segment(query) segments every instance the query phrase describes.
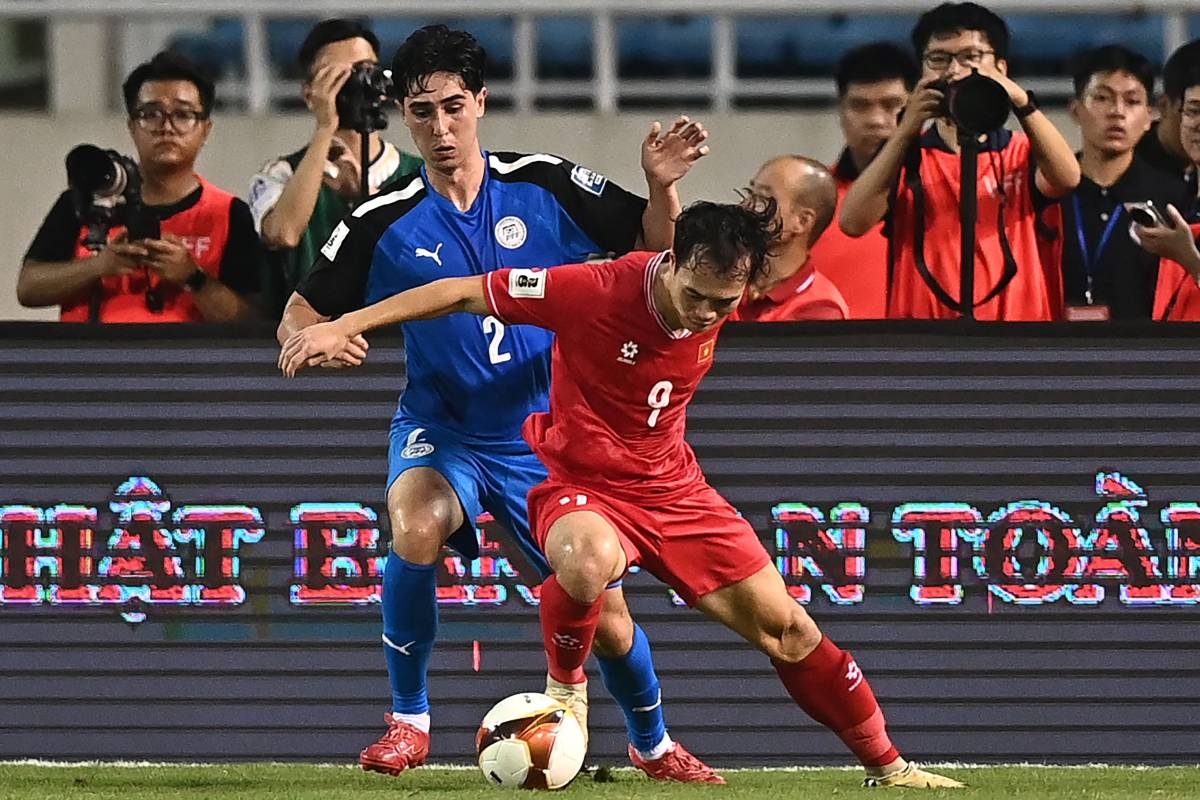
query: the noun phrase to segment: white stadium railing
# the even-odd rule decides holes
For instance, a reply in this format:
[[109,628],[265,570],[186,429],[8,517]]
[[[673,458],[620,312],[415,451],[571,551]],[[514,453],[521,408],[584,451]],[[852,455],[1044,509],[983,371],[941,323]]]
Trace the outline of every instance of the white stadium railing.
[[[222,96],[242,100],[250,113],[266,113],[273,100],[296,91],[273,76],[268,55],[266,22],[269,18],[360,15],[365,16],[511,17],[514,21],[514,64],[512,80],[489,83],[495,94],[509,98],[518,112],[531,112],[539,99],[589,98],[595,111],[615,112],[619,98],[649,99],[696,95],[710,97],[714,110],[727,111],[736,96],[827,98],[833,92],[828,78],[744,78],[736,75],[735,19],[749,16],[841,14],[914,14],[936,5],[935,1],[889,0],[499,0],[440,0],[435,5],[407,0],[382,3],[377,0],[167,0],[0,0],[0,19],[39,18],[54,23],[60,21],[95,20],[131,26],[148,22],[232,16],[243,21],[244,78],[222,86]],[[616,66],[616,18],[673,15],[711,17],[711,74],[706,78],[657,80],[620,78]],[[999,12],[1035,12],[1041,14],[1157,14],[1163,17],[1163,51],[1168,53],[1187,39],[1187,15],[1200,8],[1195,0],[992,0],[985,4]],[[536,75],[536,19],[562,16],[590,18],[592,30],[592,77],[576,80],[545,80]],[[129,64],[76,65],[121,74]],[[1048,82],[1057,90],[1065,89],[1065,79]],[[1047,89],[1031,82],[1032,89]]]

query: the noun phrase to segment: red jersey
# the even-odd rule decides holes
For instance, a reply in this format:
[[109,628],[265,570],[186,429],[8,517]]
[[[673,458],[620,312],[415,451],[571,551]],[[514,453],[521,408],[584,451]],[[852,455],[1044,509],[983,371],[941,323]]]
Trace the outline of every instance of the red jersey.
[[849,152],[845,151],[831,172],[837,184],[837,205],[834,220],[813,246],[808,259],[818,273],[832,282],[844,299],[849,319],[881,319],[886,317],[888,244],[882,221],[861,237],[850,237],[841,230],[837,221],[846,192],[859,175]]
[[686,408],[700,381],[712,365],[718,327],[700,334],[670,330],[653,303],[652,288],[665,253],[634,252],[609,263],[564,266],[550,269],[500,269],[486,276],[487,304],[495,316],[506,323],[535,325],[556,332],[552,353],[550,411],[531,415],[524,424],[523,435],[546,467],[551,480],[590,487],[611,496],[632,501],[671,502],[687,495],[703,477],[693,452],[685,440]]
[[[103,277],[100,284],[102,290],[98,321],[106,323],[131,323],[194,322],[204,320],[190,293],[164,282],[142,268],[129,274]],[[230,235],[230,207],[235,199],[233,195],[212,185],[197,174],[201,194],[195,205],[160,221],[162,234],[175,234],[183,240],[197,266],[214,278],[219,278],[221,261]],[[89,322],[89,304],[86,298],[76,303],[61,306],[60,319],[65,322]],[[145,293],[151,286],[159,289],[163,303],[162,311],[152,312],[146,306]],[[87,231],[84,227],[79,236],[74,258],[85,258],[94,255],[81,243]],[[108,232],[109,242],[126,229],[122,226],[115,226]]]
[[838,288],[826,277],[813,267],[810,259],[794,274],[757,299],[751,299],[748,293],[730,319],[741,321],[774,322],[810,320],[844,320],[850,318],[847,304]]
[[[1039,232],[1038,215],[1049,202],[1036,190],[1030,141],[1025,134],[1003,130],[982,144],[978,159],[978,220],[975,259],[975,318],[990,321],[1048,321],[1060,316],[1053,288],[1047,283],[1060,265],[1042,265],[1047,250]],[[934,125],[920,138],[920,170],[914,175],[906,164],[901,172],[890,220],[894,262],[888,300],[889,318],[958,319],[961,309],[947,304],[942,291],[958,305],[961,293],[959,193],[961,184],[960,155],[944,145]],[[1000,223],[1006,235],[1013,262],[1006,261],[1000,238]],[[922,274],[921,256],[929,274]],[[918,207],[918,189],[924,200]]]
[[[1173,321],[1200,322],[1200,286],[1195,278],[1176,262],[1161,258],[1156,288],[1153,315],[1154,320]],[[1193,236],[1200,236],[1200,225],[1191,225]]]

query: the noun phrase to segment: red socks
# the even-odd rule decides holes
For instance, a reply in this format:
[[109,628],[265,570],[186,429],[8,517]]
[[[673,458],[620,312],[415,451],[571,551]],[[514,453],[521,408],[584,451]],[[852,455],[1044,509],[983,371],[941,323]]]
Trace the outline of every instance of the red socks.
[[887,735],[883,714],[869,685],[850,654],[841,649],[825,636],[813,652],[796,664],[771,661],[790,696],[811,717],[837,734],[865,767],[883,766],[897,759],[899,754]]
[[603,595],[590,605],[581,604],[569,596],[553,575],[541,585],[540,602],[540,616],[544,645],[548,660],[550,677],[561,683],[577,684],[587,680],[583,666],[591,650],[603,602]]

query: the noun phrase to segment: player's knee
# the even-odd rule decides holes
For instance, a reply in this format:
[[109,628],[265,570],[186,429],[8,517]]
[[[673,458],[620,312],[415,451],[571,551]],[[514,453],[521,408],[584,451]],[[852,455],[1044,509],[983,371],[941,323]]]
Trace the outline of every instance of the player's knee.
[[392,531],[392,548],[398,556],[414,563],[431,564],[436,560],[445,541],[449,538],[451,521],[447,513],[439,513],[435,506],[412,514],[396,510],[390,514]]
[[821,641],[822,633],[810,616],[797,604],[793,609],[765,618],[760,628],[759,648],[772,659],[786,663],[797,663],[811,653]]
[[623,559],[623,553],[615,536],[589,536],[587,531],[558,531],[547,543],[547,557],[558,579],[559,583],[570,596],[577,601],[591,603],[601,596],[609,582],[619,575]]

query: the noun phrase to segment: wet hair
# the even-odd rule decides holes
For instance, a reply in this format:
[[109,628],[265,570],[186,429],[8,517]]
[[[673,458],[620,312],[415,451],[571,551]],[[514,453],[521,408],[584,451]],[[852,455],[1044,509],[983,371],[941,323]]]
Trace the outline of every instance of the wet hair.
[[201,110],[206,116],[211,113],[215,99],[215,90],[213,81],[195,64],[180,54],[169,51],[160,51],[149,61],[139,65],[132,70],[122,85],[123,99],[127,113],[131,118],[137,107],[137,96],[144,83],[155,81],[188,81],[195,85],[200,96]]
[[901,80],[906,89],[911,91],[916,84],[919,74],[918,66],[909,52],[890,42],[874,42],[851,49],[839,60],[834,74],[838,98],[844,97],[851,84],[870,84],[893,80]]
[[1164,64],[1163,73],[1163,91],[1168,98],[1181,103],[1186,90],[1200,83],[1197,79],[1200,75],[1200,38],[1189,42],[1176,49]]
[[776,219],[776,203],[767,198],[756,198],[743,204],[724,204],[705,201],[694,202],[685,208],[676,221],[673,248],[677,268],[696,268],[700,265],[722,278],[746,278],[748,283],[758,281],[767,274],[768,258],[778,243],[781,226]]
[[922,15],[912,30],[911,41],[918,58],[924,53],[930,39],[951,37],[963,31],[977,31],[983,34],[997,59],[1007,59],[1010,37],[1009,28],[1003,19],[985,7],[972,2],[952,3],[947,1]]
[[1121,72],[1127,73],[1135,78],[1145,87],[1149,99],[1154,97],[1154,69],[1150,61],[1143,55],[1121,45],[1111,44],[1087,50],[1074,59],[1071,66],[1075,94],[1077,98],[1081,98],[1088,83],[1094,75]]
[[359,21],[343,18],[329,18],[318,23],[309,32],[300,47],[297,59],[303,74],[308,78],[312,78],[311,71],[320,50],[326,46],[336,42],[359,38],[368,42],[377,58],[379,57],[380,43],[375,33]]
[[400,45],[392,60],[392,76],[398,100],[426,91],[429,77],[436,73],[445,72],[458,76],[467,90],[476,95],[483,87],[487,52],[469,32],[451,29],[442,24],[425,26],[415,31]]

